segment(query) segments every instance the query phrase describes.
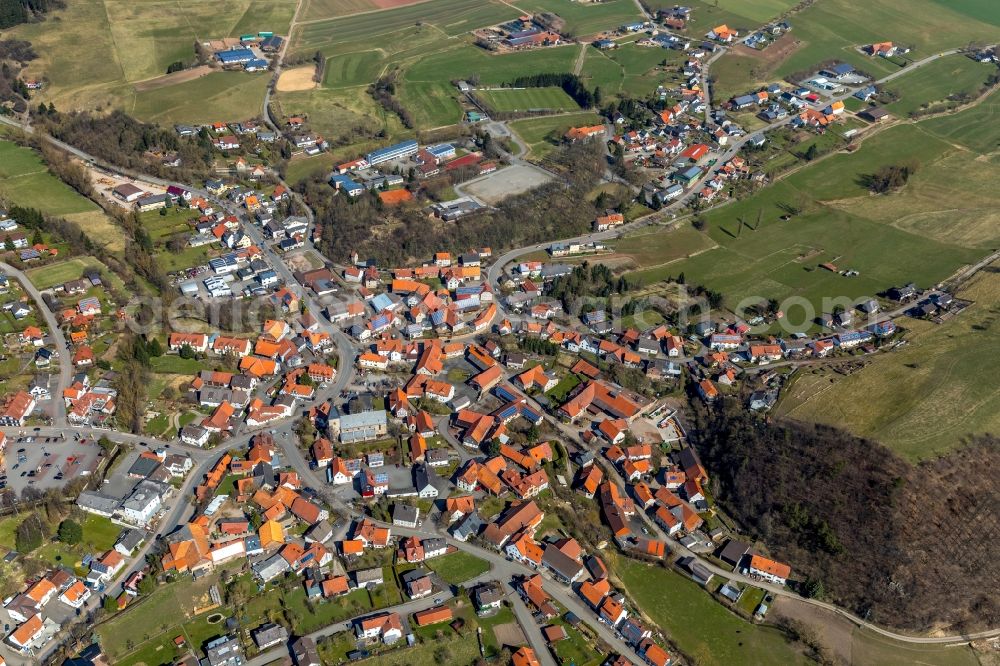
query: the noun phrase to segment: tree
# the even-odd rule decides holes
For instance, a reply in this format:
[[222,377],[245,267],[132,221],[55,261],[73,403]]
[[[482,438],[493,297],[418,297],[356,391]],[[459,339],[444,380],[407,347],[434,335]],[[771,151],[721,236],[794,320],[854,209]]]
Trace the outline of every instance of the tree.
[[18,527],[16,531],[15,545],[17,550],[22,553],[29,553],[41,546],[45,536],[45,530],[41,519],[37,513],[33,512]]
[[109,595],[104,598],[102,605],[104,610],[109,613],[113,613],[117,611],[118,607],[117,600],[113,597]]
[[141,594],[150,594],[155,590],[156,584],[156,580],[154,576],[150,575],[145,575],[140,581],[138,585],[138,589]]
[[66,519],[59,525],[58,532],[59,540],[70,545],[76,544],[83,540],[83,528],[79,523],[71,519]]
[[154,337],[149,342],[147,346],[147,350],[150,357],[158,357],[163,355],[164,351],[160,342],[159,339]]
[[807,161],[811,161],[815,159],[818,155],[818,149],[817,145],[813,142],[805,152],[804,157]]
[[179,351],[179,357],[186,359],[193,359],[197,356],[195,351],[190,345],[184,344]]

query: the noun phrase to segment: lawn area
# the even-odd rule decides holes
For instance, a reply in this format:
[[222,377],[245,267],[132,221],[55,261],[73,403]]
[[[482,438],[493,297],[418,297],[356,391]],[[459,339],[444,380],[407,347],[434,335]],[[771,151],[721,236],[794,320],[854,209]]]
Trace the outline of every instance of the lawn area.
[[490,570],[489,563],[475,556],[462,551],[457,551],[443,556],[428,560],[425,564],[439,575],[445,582],[456,585],[477,577]]
[[442,81],[429,81],[413,82],[407,81],[399,86],[399,98],[414,116],[414,122],[417,127],[431,129],[458,123],[462,118],[462,110],[457,99],[457,90],[450,83]]
[[560,115],[519,120],[509,123],[509,127],[528,145],[532,157],[541,157],[560,143],[564,134],[569,128],[574,127],[593,125],[601,122],[600,118],[595,112],[580,112],[582,113]]
[[542,87],[540,88],[506,89],[497,89],[477,91],[476,95],[485,105],[495,112],[507,112],[537,110],[566,111],[577,110],[581,107],[559,87]]
[[714,600],[697,584],[668,569],[616,557],[612,569],[623,584],[628,594],[654,623],[666,632],[672,641],[698,663],[703,665],[754,664],[761,666],[772,664],[805,664],[809,661],[789,645],[783,635],[776,630],[751,624],[735,615]]
[[564,617],[559,617],[552,620],[550,624],[562,626],[566,630],[567,638],[554,644],[554,650],[560,663],[565,665],[586,666],[597,666],[602,663],[604,656],[589,640],[580,629],[574,627],[565,621]]
[[888,89],[898,95],[899,99],[885,107],[897,116],[904,117],[918,110],[945,108],[950,95],[962,95],[970,98],[976,96],[979,90],[985,86],[987,77],[996,72],[996,65],[980,63],[962,55],[956,55],[939,59],[899,78],[889,84]]
[[174,354],[165,354],[158,357],[150,358],[152,370],[157,373],[172,374],[192,375],[201,371],[205,367],[199,359],[186,359]]
[[271,77],[270,72],[246,73],[238,72],[214,72],[194,80],[136,93],[132,113],[139,119],[167,125],[175,123],[201,123],[238,121],[258,114],[266,87]]
[[[875,356],[868,367],[847,377],[832,374],[815,377],[807,375],[794,383],[781,413],[803,420],[835,424],[859,435],[874,438],[913,461],[942,454],[959,445],[964,437],[976,433],[996,431],[1000,424],[1000,394],[982,389],[1000,369],[997,309],[1000,305],[1000,275],[996,264],[972,279],[956,296],[974,301],[975,305],[941,325],[918,321],[903,320],[908,332],[909,344],[888,354]],[[949,404],[948,410],[936,409],[940,404]]]
[[107,267],[95,257],[78,257],[27,270],[25,273],[34,286],[39,289],[47,289],[70,280],[79,279],[85,270],[92,269],[98,269],[107,272]]
[[546,394],[546,396],[557,403],[562,403],[573,389],[581,383],[581,379],[577,374],[569,373],[564,377],[551,389]]
[[503,646],[498,641],[494,631],[494,627],[513,622],[517,622],[512,609],[506,605],[502,605],[500,609],[494,614],[490,616],[477,618],[477,622],[483,631],[482,638],[487,651],[487,657],[499,653]]

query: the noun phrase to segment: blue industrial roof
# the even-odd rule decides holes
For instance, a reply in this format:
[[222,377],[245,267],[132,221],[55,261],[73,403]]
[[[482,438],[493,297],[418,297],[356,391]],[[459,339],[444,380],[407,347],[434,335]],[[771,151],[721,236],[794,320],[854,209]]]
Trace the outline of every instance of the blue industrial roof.
[[415,140],[409,140],[370,152],[367,157],[369,163],[401,152],[414,151],[418,148],[418,142]]
[[235,49],[227,51],[220,51],[215,54],[218,59],[224,63],[235,63],[246,62],[255,59],[254,53],[249,49],[242,48],[244,49]]
[[455,147],[450,144],[438,144],[440,145],[431,146],[426,149],[430,154],[437,156],[443,155],[455,152]]

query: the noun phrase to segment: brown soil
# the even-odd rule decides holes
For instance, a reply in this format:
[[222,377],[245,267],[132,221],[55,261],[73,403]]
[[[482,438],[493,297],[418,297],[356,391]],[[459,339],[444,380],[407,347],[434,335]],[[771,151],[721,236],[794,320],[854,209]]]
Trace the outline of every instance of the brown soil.
[[165,75],[135,83],[134,86],[136,92],[143,92],[173,85],[197,79],[210,73],[214,70],[208,65],[202,65],[196,67]]
[[771,607],[768,620],[775,621],[780,617],[784,617],[802,622],[814,630],[823,644],[845,663],[851,663],[851,655],[854,627],[852,623],[840,616],[824,609],[787,597],[776,597]]
[[306,66],[283,71],[280,75],[276,84],[276,89],[280,92],[290,92],[312,90],[318,85],[313,79],[316,70],[314,66]]
[[500,645],[519,646],[527,644],[527,640],[520,626],[516,623],[507,623],[495,626],[493,629],[496,639]]
[[780,38],[763,50],[759,51],[740,44],[731,47],[731,52],[735,55],[753,58],[761,62],[768,71],[785,61],[789,56],[802,46],[802,42],[794,38],[793,33],[784,33]]

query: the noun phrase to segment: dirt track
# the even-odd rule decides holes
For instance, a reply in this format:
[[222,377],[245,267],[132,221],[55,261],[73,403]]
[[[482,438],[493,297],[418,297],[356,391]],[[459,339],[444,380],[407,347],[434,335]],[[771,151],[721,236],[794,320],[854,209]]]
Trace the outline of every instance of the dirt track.
[[208,65],[202,65],[196,67],[184,70],[135,83],[134,86],[136,92],[143,92],[182,83],[197,79],[210,73],[214,70]]

